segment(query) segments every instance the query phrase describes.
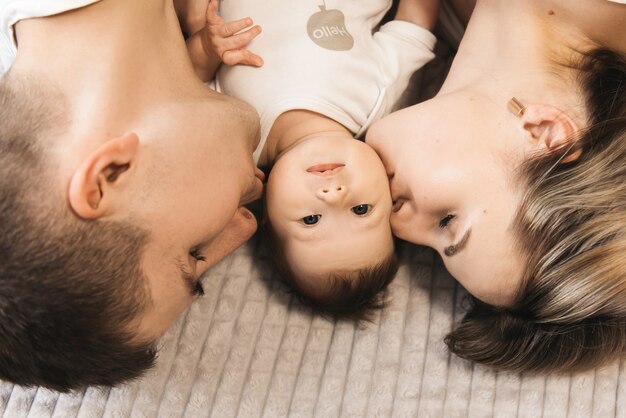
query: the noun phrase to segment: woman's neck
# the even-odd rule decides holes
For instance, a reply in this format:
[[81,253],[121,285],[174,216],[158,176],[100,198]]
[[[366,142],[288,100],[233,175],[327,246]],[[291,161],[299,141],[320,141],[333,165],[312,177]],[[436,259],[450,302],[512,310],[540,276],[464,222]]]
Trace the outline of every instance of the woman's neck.
[[342,139],[354,139],[353,134],[341,124],[325,116],[314,112],[303,110],[291,110],[280,115],[273,125],[266,141],[265,150],[259,162],[263,166],[272,166],[281,155],[293,148],[303,141],[310,139],[314,136],[321,133],[334,135]]
[[[499,103],[506,103],[512,95],[528,101],[548,103],[568,111],[577,120],[584,124],[586,117],[580,99],[580,91],[573,87],[576,70],[571,68],[572,61],[579,57],[581,52],[601,45],[616,48],[624,40],[612,41],[611,45],[605,45],[599,42],[619,20],[614,10],[614,4],[607,1],[585,0],[578,2],[563,2],[547,0],[509,0],[505,2],[493,0],[479,0],[471,17],[467,30],[449,74],[438,95],[460,90],[472,90],[488,96]],[[626,12],[626,6],[618,5],[622,13]],[[591,6],[597,9],[597,13],[590,13]]]

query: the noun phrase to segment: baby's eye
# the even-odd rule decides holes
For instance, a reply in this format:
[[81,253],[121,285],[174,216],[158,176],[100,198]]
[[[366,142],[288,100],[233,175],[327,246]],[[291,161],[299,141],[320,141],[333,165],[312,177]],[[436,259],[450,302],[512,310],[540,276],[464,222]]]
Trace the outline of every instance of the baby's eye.
[[456,215],[450,214],[448,214],[440,220],[439,224],[439,228],[442,229],[446,229],[449,225],[452,220],[455,219]]
[[315,215],[309,215],[302,218],[301,221],[306,225],[313,225],[319,222],[321,215],[317,214],[313,214]]
[[368,213],[371,209],[371,205],[367,204],[360,204],[351,208],[351,211],[355,214],[359,216],[362,216]]

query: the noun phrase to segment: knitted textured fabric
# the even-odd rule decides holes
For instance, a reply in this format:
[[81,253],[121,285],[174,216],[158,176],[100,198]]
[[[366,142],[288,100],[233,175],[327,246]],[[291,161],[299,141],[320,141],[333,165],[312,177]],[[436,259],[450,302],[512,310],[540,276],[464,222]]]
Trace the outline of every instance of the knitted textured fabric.
[[439,258],[430,250],[405,244],[400,246],[401,267],[390,287],[391,304],[377,316],[375,323],[358,330],[351,322],[329,322],[302,308],[275,278],[265,251],[254,240],[223,261],[204,278],[205,296],[194,303],[165,336],[156,368],[140,380],[112,389],[91,388],[72,394],[60,394],[40,389],[26,389],[0,382],[0,413],[7,417],[48,417],[205,416],[220,417],[405,417],[539,417],[626,417],[626,362],[617,362],[595,371],[574,375],[532,377],[508,373],[497,373],[449,355],[442,339],[462,313],[461,302],[465,293],[445,271]]

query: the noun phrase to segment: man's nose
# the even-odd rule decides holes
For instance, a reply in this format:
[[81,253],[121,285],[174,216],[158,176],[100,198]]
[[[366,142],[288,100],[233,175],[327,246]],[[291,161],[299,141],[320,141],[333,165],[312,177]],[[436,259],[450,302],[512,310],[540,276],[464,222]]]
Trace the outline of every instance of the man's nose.
[[346,196],[348,191],[346,186],[342,184],[332,184],[325,186],[321,187],[317,190],[316,195],[319,199],[329,203],[336,203],[341,201]]

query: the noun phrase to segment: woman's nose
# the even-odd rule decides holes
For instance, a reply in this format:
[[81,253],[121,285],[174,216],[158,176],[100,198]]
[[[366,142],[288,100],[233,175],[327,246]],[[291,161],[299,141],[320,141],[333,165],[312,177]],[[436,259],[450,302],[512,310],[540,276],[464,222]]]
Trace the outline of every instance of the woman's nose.
[[319,188],[316,194],[318,198],[324,201],[331,203],[341,201],[347,192],[347,186],[338,184],[333,184]]

